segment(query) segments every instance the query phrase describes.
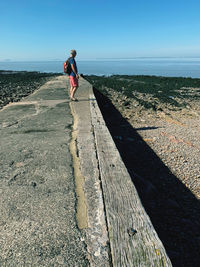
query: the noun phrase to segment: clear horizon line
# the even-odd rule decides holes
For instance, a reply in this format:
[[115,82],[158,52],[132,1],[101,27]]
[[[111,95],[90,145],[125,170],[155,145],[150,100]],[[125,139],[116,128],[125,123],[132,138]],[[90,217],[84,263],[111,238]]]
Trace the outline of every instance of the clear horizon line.
[[[115,57],[105,58],[82,58],[76,60],[78,61],[83,61],[108,60],[126,60],[143,59],[180,59],[190,59],[188,58],[199,59],[200,57],[200,56],[142,56],[138,57],[132,57],[126,58],[118,57],[120,58]],[[19,60],[21,59],[16,60],[8,59],[3,59],[5,60],[0,60],[1,63],[24,62],[58,62],[65,61],[65,59],[27,59]]]

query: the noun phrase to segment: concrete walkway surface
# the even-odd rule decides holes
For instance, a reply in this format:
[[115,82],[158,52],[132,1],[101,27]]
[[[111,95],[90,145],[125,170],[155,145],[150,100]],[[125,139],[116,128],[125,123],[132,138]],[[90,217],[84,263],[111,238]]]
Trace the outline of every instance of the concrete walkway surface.
[[125,266],[171,266],[171,263],[161,242],[154,229],[152,224],[141,203],[136,190],[117,150],[103,119],[93,92],[92,86],[83,78],[79,79],[80,86],[76,95],[78,102],[70,102],[68,97],[69,83],[67,76],[60,76],[48,82],[38,90],[28,97],[17,103],[10,104],[0,111],[0,142],[1,147],[0,158],[0,266]]
[[88,266],[87,255],[83,235],[77,227],[76,216],[76,200],[73,167],[72,157],[69,150],[69,146],[71,139],[71,132],[73,120],[70,109],[67,90],[67,82],[66,77],[58,77],[55,80],[48,82],[37,91],[20,102],[11,104],[5,107],[0,113],[0,148],[1,146],[0,156],[0,266]]

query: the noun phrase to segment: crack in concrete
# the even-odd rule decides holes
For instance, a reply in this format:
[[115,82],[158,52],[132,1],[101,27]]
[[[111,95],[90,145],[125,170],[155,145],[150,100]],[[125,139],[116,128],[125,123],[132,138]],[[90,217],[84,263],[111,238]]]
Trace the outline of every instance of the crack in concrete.
[[73,164],[75,181],[76,190],[77,202],[77,207],[76,216],[79,229],[84,229],[88,227],[88,221],[87,208],[85,195],[84,190],[84,185],[85,181],[80,169],[80,160],[78,156],[77,149],[78,151],[77,144],[77,129],[76,131],[77,125],[77,116],[74,111],[72,105],[70,104],[71,111],[74,118],[74,121],[72,133],[72,138],[70,144],[70,152],[72,156],[73,160]]

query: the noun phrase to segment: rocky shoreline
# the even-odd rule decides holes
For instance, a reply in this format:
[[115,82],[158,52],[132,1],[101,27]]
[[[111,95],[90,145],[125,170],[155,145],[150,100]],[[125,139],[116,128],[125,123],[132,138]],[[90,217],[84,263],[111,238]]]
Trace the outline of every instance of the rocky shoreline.
[[[103,85],[94,90],[105,120],[117,147],[136,187],[142,202],[172,262],[173,266],[195,267],[199,266],[200,244],[200,151],[200,92],[199,88],[181,88],[181,91],[187,92],[188,97],[181,98],[181,93],[176,95],[175,99],[177,104],[161,101],[150,93],[145,93],[135,91],[129,96],[124,93],[125,89],[118,90]],[[117,78],[122,80],[122,77],[115,77],[117,84]]]
[[32,93],[41,86],[49,80],[56,76],[61,75],[57,73],[43,73],[37,72],[15,71],[8,71],[0,70],[0,109],[11,102],[16,102],[21,100],[22,98],[27,96]]

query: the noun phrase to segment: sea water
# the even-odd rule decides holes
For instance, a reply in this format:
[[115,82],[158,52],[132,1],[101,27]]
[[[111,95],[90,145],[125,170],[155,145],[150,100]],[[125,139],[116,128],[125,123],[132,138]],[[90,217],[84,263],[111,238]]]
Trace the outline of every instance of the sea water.
[[[158,76],[179,77],[185,77],[200,78],[200,58],[136,58],[134,59],[123,59],[87,60],[77,60],[77,64],[79,73],[90,75],[104,75],[108,76],[113,74],[140,75],[154,75]],[[59,73],[63,73],[63,61],[32,61],[4,62],[0,62],[0,70],[25,71],[53,72]]]

